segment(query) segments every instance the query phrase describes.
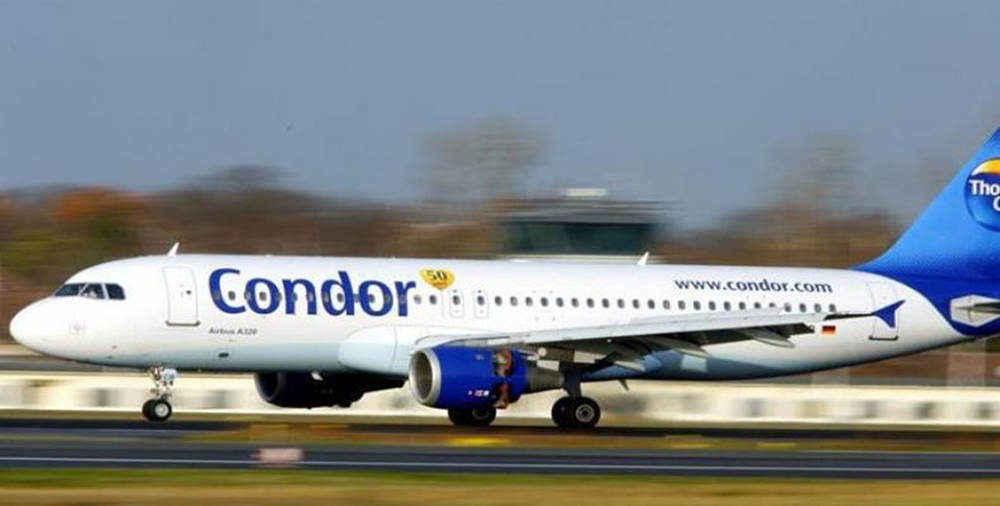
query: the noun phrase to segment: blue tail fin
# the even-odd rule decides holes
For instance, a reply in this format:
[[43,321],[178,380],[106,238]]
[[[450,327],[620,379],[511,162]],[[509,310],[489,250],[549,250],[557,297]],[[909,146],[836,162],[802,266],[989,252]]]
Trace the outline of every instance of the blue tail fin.
[[1000,129],[998,129],[901,237],[892,247],[879,257],[857,269],[897,278],[916,276],[920,277],[971,280],[1000,280]]
[[885,276],[907,285],[920,293],[932,303],[944,319],[957,331],[970,336],[985,336],[1000,333],[1000,318],[992,316],[980,319],[965,317],[954,309],[966,307],[973,301],[1000,302],[1000,130],[997,130],[892,247],[879,257],[855,269]]

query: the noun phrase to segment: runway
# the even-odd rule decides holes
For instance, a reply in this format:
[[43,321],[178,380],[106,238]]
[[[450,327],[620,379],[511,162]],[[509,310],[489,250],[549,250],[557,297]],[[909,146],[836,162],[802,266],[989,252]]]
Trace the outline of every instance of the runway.
[[292,449],[241,444],[178,444],[61,442],[54,444],[20,443],[0,443],[0,466],[10,468],[69,467],[220,468],[292,467],[320,469],[384,470],[505,473],[608,474],[636,473],[672,475],[869,478],[953,478],[1000,477],[1000,456],[992,454],[959,453],[831,452],[695,452],[616,450],[561,450],[439,448],[400,446],[309,446],[298,448],[302,452],[295,459],[261,460],[262,450],[287,454]]
[[[246,468],[291,467],[304,469],[387,470],[442,472],[589,474],[637,474],[675,476],[714,476],[861,478],[1000,478],[1000,453],[984,452],[784,451],[679,450],[622,448],[537,448],[508,445],[477,447],[443,445],[363,444],[253,444],[244,439],[238,442],[205,441],[198,437],[224,430],[226,424],[186,423],[155,425],[91,421],[84,423],[69,421],[43,423],[3,420],[0,441],[0,468]],[[409,426],[396,426],[396,430],[408,430]]]

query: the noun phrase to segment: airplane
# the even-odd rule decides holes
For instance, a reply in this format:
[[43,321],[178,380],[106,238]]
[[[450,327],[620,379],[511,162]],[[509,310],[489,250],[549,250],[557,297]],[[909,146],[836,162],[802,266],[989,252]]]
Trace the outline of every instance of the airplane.
[[52,294],[20,310],[9,324],[12,337],[29,349],[66,360],[148,370],[153,380],[153,395],[141,408],[149,421],[167,421],[173,410],[169,401],[178,370],[253,372],[259,395],[270,404],[288,408],[347,407],[367,393],[408,385],[419,403],[444,410],[455,425],[486,426],[527,393],[561,389],[567,393],[552,406],[552,421],[561,428],[593,428],[602,416],[599,404],[581,392],[585,383],[614,380],[735,380],[779,377],[878,361],[1000,334],[1000,134],[998,129],[891,248],[870,262],[848,269],[672,265],[647,265],[645,256],[634,265],[463,260],[178,254],[176,245],[167,254],[111,261],[77,272]]

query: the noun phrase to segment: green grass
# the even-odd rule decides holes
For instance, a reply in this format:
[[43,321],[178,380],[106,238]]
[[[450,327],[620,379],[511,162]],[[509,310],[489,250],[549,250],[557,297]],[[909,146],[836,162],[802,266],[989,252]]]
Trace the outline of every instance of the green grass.
[[934,505],[946,502],[965,505],[999,504],[1000,480],[947,481],[771,479],[749,478],[692,478],[637,476],[570,476],[458,474],[292,470],[89,470],[0,470],[0,500],[3,504],[48,505],[152,505],[182,501],[190,505],[207,503],[253,505],[302,504],[308,501],[322,504],[394,505],[425,504],[429,506],[539,504],[571,504],[578,506],[692,504],[710,506],[729,504],[780,506],[791,504],[873,506],[897,505]]

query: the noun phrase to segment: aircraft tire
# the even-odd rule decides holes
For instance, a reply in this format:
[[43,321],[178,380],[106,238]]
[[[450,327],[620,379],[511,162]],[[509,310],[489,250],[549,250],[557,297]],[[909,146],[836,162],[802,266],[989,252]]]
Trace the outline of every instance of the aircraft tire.
[[561,428],[571,428],[575,426],[569,415],[569,404],[572,402],[573,398],[569,397],[563,397],[556,401],[553,405],[551,412],[551,416],[554,423]]
[[552,418],[556,425],[561,428],[591,428],[597,425],[601,415],[600,407],[593,399],[586,397],[565,397],[560,399],[553,405],[552,412]]
[[574,426],[580,428],[592,428],[596,426],[600,419],[601,415],[600,407],[596,401],[587,397],[579,397],[572,400],[568,407],[568,414]]
[[162,422],[167,420],[172,414],[172,406],[168,401],[160,399],[149,399],[142,405],[142,413],[146,420],[153,422]]

